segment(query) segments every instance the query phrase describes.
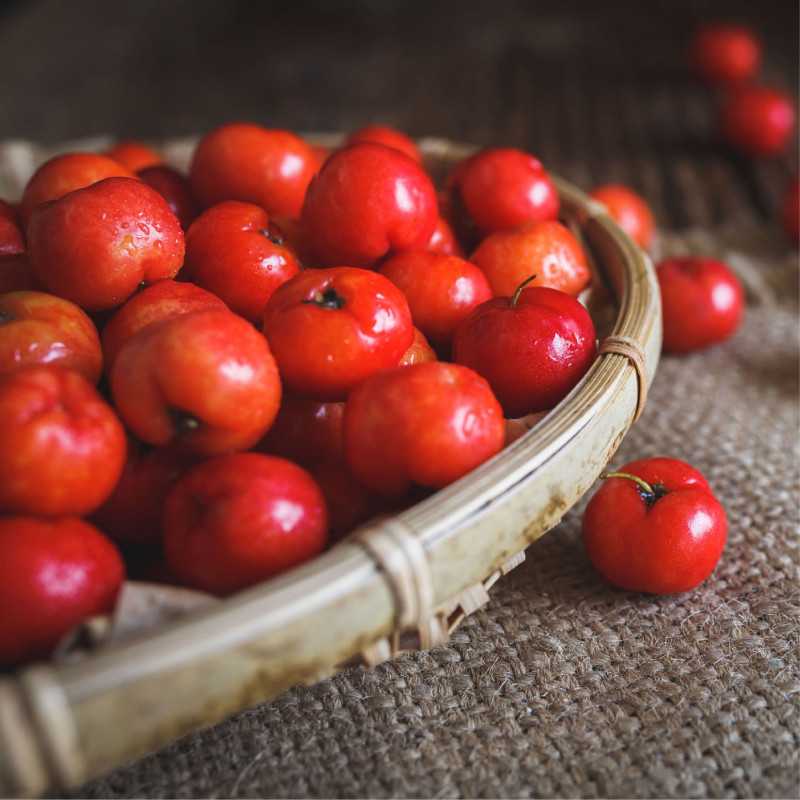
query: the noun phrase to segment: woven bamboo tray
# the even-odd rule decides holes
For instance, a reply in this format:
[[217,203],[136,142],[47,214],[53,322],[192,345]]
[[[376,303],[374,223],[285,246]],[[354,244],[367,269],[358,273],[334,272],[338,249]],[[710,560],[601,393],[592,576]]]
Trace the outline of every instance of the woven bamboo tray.
[[[292,685],[317,681],[357,657],[372,664],[409,647],[428,647],[442,642],[462,618],[488,601],[487,591],[501,575],[523,560],[525,548],[551,528],[594,483],[632,423],[659,361],[662,311],[651,261],[621,232],[602,208],[568,183],[556,178],[564,218],[582,238],[595,268],[595,282],[587,303],[603,336],[618,337],[640,356],[638,370],[629,355],[609,351],[600,356],[580,384],[542,421],[474,472],[397,516],[372,521],[314,561],[252,589],[125,640],[100,647],[79,660],[36,665],[0,680],[0,795],[31,795],[73,786],[235,712],[275,696]],[[53,153],[22,143],[0,144],[0,196],[22,186],[36,164]],[[438,177],[473,148],[428,138],[419,143],[432,173]],[[164,145],[168,161],[185,168],[193,142],[185,140]],[[336,145],[339,136],[309,136],[317,144]],[[84,150],[104,147],[105,140],[78,143]]]

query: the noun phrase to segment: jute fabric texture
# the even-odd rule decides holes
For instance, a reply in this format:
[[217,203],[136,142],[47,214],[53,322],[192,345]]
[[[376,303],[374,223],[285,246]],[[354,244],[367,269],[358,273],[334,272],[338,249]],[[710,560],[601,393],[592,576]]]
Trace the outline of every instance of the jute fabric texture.
[[527,562],[497,584],[488,607],[467,619],[445,647],[404,656],[372,669],[352,668],[311,688],[299,688],[77,790],[78,797],[797,797],[800,726],[800,608],[798,528],[798,342],[796,268],[783,275],[782,300],[750,305],[743,328],[733,341],[699,355],[663,358],[645,413],[629,433],[612,465],[655,454],[687,459],[705,473],[727,509],[730,521],[729,541],[718,569],[706,583],[691,593],[661,598],[615,591],[602,582],[588,563],[580,541],[581,504],[528,552]]

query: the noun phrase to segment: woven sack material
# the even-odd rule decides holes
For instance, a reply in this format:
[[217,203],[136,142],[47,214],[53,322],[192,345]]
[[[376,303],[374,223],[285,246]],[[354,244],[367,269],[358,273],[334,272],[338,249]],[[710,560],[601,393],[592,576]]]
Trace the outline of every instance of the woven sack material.
[[693,593],[661,598],[615,591],[604,584],[590,567],[580,541],[581,504],[529,551],[527,562],[497,584],[489,605],[468,619],[445,647],[404,656],[373,669],[352,668],[311,688],[300,688],[76,790],[75,797],[126,797],[794,797],[798,795],[798,743],[800,736],[800,599],[798,531],[798,343],[796,265],[785,271],[764,271],[767,287],[780,275],[784,288],[773,303],[755,297],[741,331],[731,342],[701,354],[663,359],[644,415],[628,435],[612,465],[656,454],[688,459],[706,475],[728,511],[731,525],[728,544],[714,576]]

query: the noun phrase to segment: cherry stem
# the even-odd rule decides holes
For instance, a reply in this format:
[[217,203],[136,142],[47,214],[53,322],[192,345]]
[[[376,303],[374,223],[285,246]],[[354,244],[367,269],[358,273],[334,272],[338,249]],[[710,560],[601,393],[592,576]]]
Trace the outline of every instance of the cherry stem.
[[345,305],[345,301],[343,297],[337,293],[333,287],[329,287],[321,291],[318,290],[313,293],[311,299],[302,301],[305,303],[318,305],[321,307],[331,309],[340,309]]
[[538,276],[536,274],[532,274],[516,287],[510,303],[511,308],[515,308],[519,300],[519,298],[524,288]]
[[651,507],[655,502],[669,492],[662,484],[651,484],[640,477],[630,473],[624,472],[610,472],[601,474],[601,479],[616,478],[621,478],[633,481],[637,486],[640,494],[648,507]]

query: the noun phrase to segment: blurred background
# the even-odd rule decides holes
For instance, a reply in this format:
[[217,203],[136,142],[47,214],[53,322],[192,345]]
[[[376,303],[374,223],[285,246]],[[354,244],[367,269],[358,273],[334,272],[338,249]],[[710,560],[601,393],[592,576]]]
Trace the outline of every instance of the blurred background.
[[612,179],[640,188],[669,225],[712,224],[735,216],[737,205],[767,219],[778,201],[772,189],[796,171],[796,153],[757,163],[735,157],[717,142],[714,124],[715,95],[690,76],[685,55],[689,37],[699,22],[718,20],[748,23],[764,38],[765,62],[760,79],[796,94],[798,67],[798,5],[797,0],[760,2],[585,2],[549,0],[475,2],[379,0],[264,2],[196,0],[138,0],[124,3],[99,0],[0,0],[0,74],[5,76],[0,117],[0,139],[29,138],[48,144],[98,134],[154,139],[202,132],[226,120],[243,119],[301,131],[351,129],[372,121],[394,124],[414,135],[442,136],[482,144],[519,145],[532,151],[549,166],[586,187]]

